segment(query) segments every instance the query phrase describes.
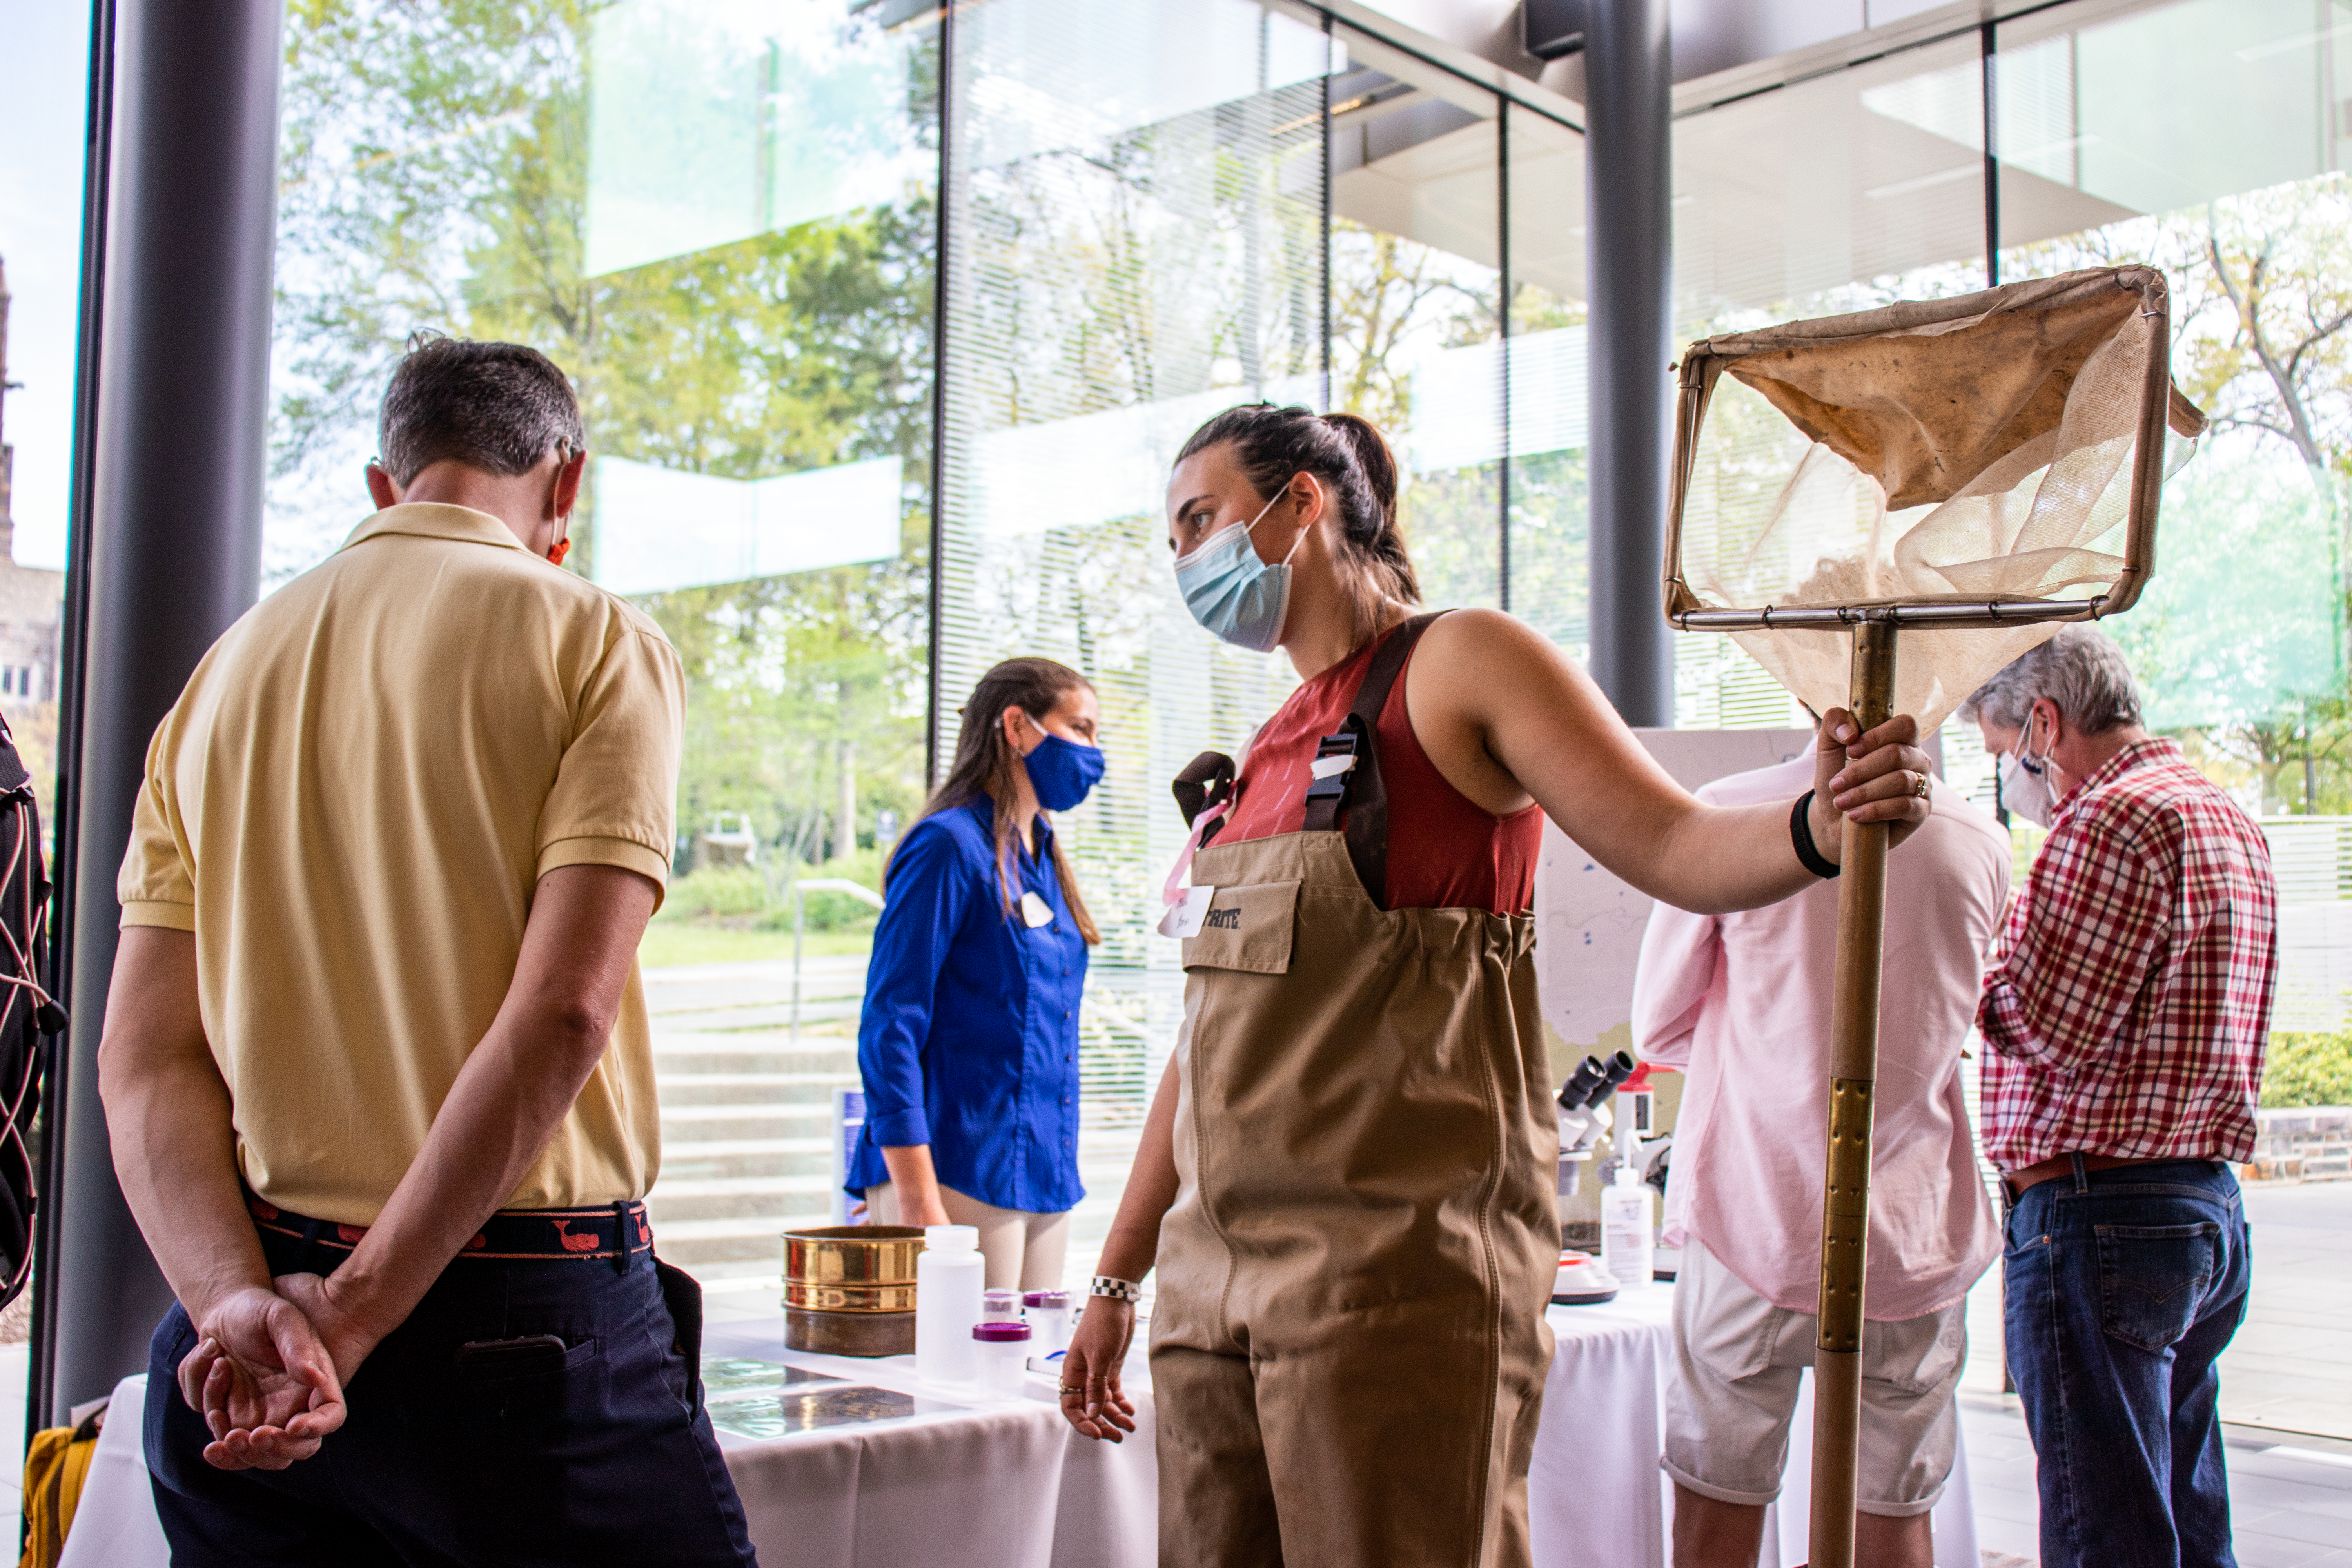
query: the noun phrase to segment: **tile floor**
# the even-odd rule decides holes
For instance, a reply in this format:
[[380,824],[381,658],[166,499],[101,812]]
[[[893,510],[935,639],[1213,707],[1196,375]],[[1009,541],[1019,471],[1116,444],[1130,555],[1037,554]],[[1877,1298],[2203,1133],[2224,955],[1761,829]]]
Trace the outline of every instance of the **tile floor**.
[[[2333,1451],[2239,1429],[2230,1437],[2228,1457],[2236,1550],[2242,1568],[2352,1568],[2352,1452]],[[1987,1568],[2028,1568],[2039,1559],[2033,1453],[2013,1398],[1964,1394],[1960,1410],[1968,1447],[1980,1550]]]

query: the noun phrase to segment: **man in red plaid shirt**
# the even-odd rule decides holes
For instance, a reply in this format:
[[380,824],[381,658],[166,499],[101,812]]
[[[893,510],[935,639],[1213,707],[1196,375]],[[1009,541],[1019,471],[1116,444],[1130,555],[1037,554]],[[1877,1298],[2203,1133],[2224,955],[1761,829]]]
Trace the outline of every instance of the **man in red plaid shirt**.
[[2010,1194],[2003,1274],[2006,1350],[2037,1454],[2044,1568],[2179,1563],[2182,1568],[2233,1568],[2215,1363],[2244,1316],[2250,1277],[2248,1234],[2231,1164],[2249,1159],[2276,973],[2275,892],[2265,841],[2255,823],[2165,740],[2146,733],[2130,672],[2114,641],[2094,626],[2073,625],[2011,665],[1963,704],[2000,762],[2004,805],[2052,830],[2005,924],[1980,1000],[1983,1145]]

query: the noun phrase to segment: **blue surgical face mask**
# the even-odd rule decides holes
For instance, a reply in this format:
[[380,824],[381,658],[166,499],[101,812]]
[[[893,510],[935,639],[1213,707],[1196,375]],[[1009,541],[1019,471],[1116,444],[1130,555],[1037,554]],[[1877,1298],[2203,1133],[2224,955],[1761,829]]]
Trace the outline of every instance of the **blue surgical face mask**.
[[1025,755],[1024,763],[1040,806],[1056,812],[1073,809],[1084,801],[1105,771],[1105,758],[1100,747],[1079,744],[1048,731],[1024,710],[1024,716],[1042,738],[1040,743]]
[[1190,612],[1200,625],[1230,643],[1258,652],[1269,652],[1279,644],[1293,578],[1290,560],[1306,536],[1304,528],[1281,563],[1267,565],[1250,542],[1250,533],[1287,489],[1286,482],[1248,524],[1234,524],[1218,532],[1175,563],[1178,585]]

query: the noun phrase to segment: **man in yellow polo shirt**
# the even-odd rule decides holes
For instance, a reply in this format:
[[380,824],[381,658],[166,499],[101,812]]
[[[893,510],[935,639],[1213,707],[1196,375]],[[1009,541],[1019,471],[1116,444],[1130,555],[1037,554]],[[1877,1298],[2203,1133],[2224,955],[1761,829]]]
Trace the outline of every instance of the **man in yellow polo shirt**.
[[560,369],[528,347],[436,339],[413,347],[391,377],[368,484],[378,509],[330,560],[265,598],[212,647],[155,734],[120,886],[123,927],[99,1063],[121,1186],[179,1300],[154,1334],[144,1444],[176,1564],[461,1562],[751,1563],[741,1512],[700,1403],[698,1294],[688,1277],[656,1261],[642,1202],[658,1167],[658,1113],[635,951],[667,875],[684,704],[678,658],[649,617],[559,566],[584,458],[578,403]]

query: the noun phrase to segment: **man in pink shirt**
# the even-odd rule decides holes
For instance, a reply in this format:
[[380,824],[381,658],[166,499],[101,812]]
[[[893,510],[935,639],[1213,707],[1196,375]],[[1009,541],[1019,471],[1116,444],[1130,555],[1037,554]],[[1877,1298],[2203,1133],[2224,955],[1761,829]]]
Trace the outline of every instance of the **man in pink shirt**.
[[[1683,1248],[1673,1314],[1678,1376],[1668,1389],[1664,1467],[1675,1482],[1675,1562],[1678,1568],[1756,1563],[1766,1507],[1778,1496],[1801,1368],[1811,1364],[1816,1328],[1824,1122],[1837,889],[1827,881],[1776,905],[1736,914],[1701,917],[1659,904],[1647,927],[1635,982],[1632,1031],[1646,1061],[1686,1072],[1667,1191],[1664,1242]],[[2011,848],[2000,827],[1937,779],[1928,819],[1889,863],[1867,1273],[1857,1559],[1885,1568],[1931,1568],[1929,1513],[1953,1466],[1957,1425],[1952,1399],[1966,1355],[1965,1294],[1999,1251],[1999,1234],[1975,1161],[1958,1070],[1988,947],[2008,895]],[[1723,779],[1697,792],[1702,801],[1727,805],[1785,799],[1809,786],[1809,758]]]

